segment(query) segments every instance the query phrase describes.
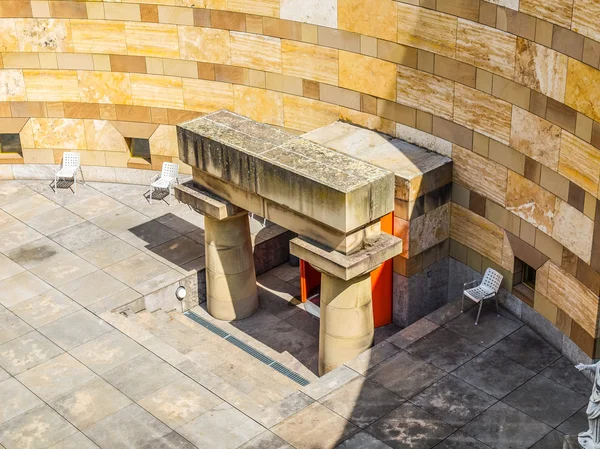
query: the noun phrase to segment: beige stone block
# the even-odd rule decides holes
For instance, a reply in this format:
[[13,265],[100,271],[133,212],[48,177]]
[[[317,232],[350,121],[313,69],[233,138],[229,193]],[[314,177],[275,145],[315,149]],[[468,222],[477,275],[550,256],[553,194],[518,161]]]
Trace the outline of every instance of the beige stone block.
[[512,108],[510,104],[506,102],[495,98],[490,95],[457,83],[455,89],[455,95],[454,116],[455,122],[472,129],[482,134],[495,139],[505,144],[509,143],[511,128],[511,114]]
[[564,102],[567,76],[567,69],[568,57],[542,45],[521,38],[517,38],[516,57],[515,81],[537,91],[558,101]]
[[91,56],[93,56],[93,60],[94,70],[99,71],[111,71],[111,64],[109,55],[95,54]]
[[558,167],[558,172],[584,189],[591,194],[596,195],[599,187],[600,167],[600,154],[596,148],[562,129],[560,153],[560,157]]
[[112,72],[80,71],[77,75],[79,88],[81,95],[81,101],[89,103],[118,104],[131,105],[133,101],[130,77],[129,73]]
[[571,18],[573,11],[573,0],[520,0],[520,11],[523,13],[538,17],[566,28],[570,28],[571,24]]
[[575,0],[573,4],[573,12],[571,29],[576,32],[596,41],[600,41],[600,24],[597,18],[600,17],[600,4],[594,0]]
[[534,298],[534,309],[552,323],[556,325],[557,319],[558,308],[551,302],[537,291],[536,290]]
[[54,164],[54,154],[53,150],[23,148],[22,151],[23,159],[23,163],[28,164]]
[[[410,221],[409,242],[409,249],[408,253],[409,257],[415,256],[449,238],[450,214],[450,202],[433,210]],[[403,240],[403,250],[405,243]]]
[[303,131],[311,131],[334,122],[339,119],[340,113],[340,107],[319,101],[301,97],[286,94],[284,97],[284,121],[285,127]]
[[593,120],[580,113],[577,113],[575,135],[588,143],[591,142],[593,127]]
[[184,7],[168,6],[164,6],[158,5],[158,14],[159,22],[163,23],[181,25],[187,25],[194,26],[194,20],[193,9]]
[[300,78],[284,75],[274,74],[266,72],[265,80],[267,89],[299,96],[303,96],[303,86],[302,79]]
[[588,116],[597,121],[600,121],[600,71],[569,57],[567,82],[565,98],[565,104]]
[[16,70],[4,69],[0,71],[0,101],[24,101],[27,99],[25,81],[21,70]]
[[104,9],[105,19],[108,20],[134,21],[139,22],[141,21],[140,5],[133,3],[122,3],[104,2]]
[[283,94],[279,92],[274,92],[263,89],[237,85],[234,88],[234,108],[235,112],[260,122],[283,127],[284,125],[284,117]]
[[35,144],[33,136],[33,130],[31,120],[30,118],[25,125],[24,125],[19,133],[20,138],[21,142],[23,148],[35,148]]
[[248,69],[247,81],[247,85],[264,89],[266,88],[266,73],[262,71],[259,71]]
[[163,75],[164,73],[163,60],[159,58],[154,58],[146,57],[146,70],[148,74],[150,74]]
[[127,54],[127,48],[125,30],[125,23],[116,21],[80,20],[71,19],[70,21],[73,44],[74,51],[80,53],[123,54]]
[[198,66],[195,61],[191,61],[171,60],[164,67],[164,74],[171,76],[177,76],[189,78],[198,78]]
[[522,220],[520,224],[520,233],[519,235],[521,239],[533,247],[535,247],[535,240],[536,228],[525,220]]
[[0,18],[0,51],[5,52],[19,52],[19,45],[17,32],[15,23],[15,19],[9,18]]
[[133,104],[140,106],[157,107],[161,107],[175,109],[183,109],[184,105],[183,97],[182,82],[181,78],[154,75],[140,74],[130,74],[131,86],[133,100]]
[[521,175],[525,175],[526,156],[515,150],[494,140],[490,140],[488,156],[490,159]]
[[51,17],[49,5],[49,2],[45,0],[43,1],[32,0],[31,2],[32,16],[35,18],[46,18]]
[[231,63],[236,66],[278,73],[282,73],[282,52],[281,39],[270,37],[232,31],[230,34],[231,38]]
[[25,52],[67,52],[73,50],[73,43],[69,21],[65,19],[15,19],[15,23],[19,42],[19,50]]
[[456,59],[510,79],[513,78],[515,63],[516,37],[507,33],[462,19],[458,19]]
[[39,59],[37,53],[4,53],[2,56],[2,60],[4,68],[16,69],[17,68],[24,68],[33,69],[40,68],[40,64]]
[[564,201],[568,201],[569,193],[569,180],[547,167],[542,164],[542,168],[540,180],[540,185],[547,190],[553,193],[558,197],[563,199]]
[[176,157],[179,155],[178,147],[176,127],[169,125],[160,125],[152,135],[149,140],[151,154],[154,155]]
[[594,223],[592,220],[564,201],[557,198],[556,203],[556,210],[552,235],[554,239],[563,245],[587,263],[590,263],[591,257]]
[[445,79],[437,76],[424,73],[421,71],[406,67],[398,66],[397,77],[397,102],[409,106],[437,115],[449,120],[453,119],[454,99],[454,82]]
[[84,120],[84,126],[86,142],[86,146],[88,150],[119,152],[125,153],[129,151],[129,148],[124,138],[118,130],[114,127],[110,121],[102,120]]
[[360,35],[346,31],[332,28],[322,27],[318,27],[318,44],[322,46],[336,48],[342,50],[358,53],[360,53]]
[[591,194],[587,192],[585,193],[584,204],[584,211],[583,209],[584,214],[590,218],[590,219],[595,220],[596,212],[596,205],[597,201],[594,195]]
[[397,67],[395,64],[366,56],[358,54],[340,51],[339,56],[339,86],[349,89],[373,95],[380,98],[396,101],[397,97],[396,92],[396,87]]
[[105,20],[104,9],[104,4],[99,2],[86,2],[87,18],[93,20]]
[[518,83],[506,79],[497,75],[493,75],[492,95],[526,110],[529,110],[530,98],[530,89]]
[[227,8],[231,11],[271,17],[279,17],[280,4],[280,0],[227,0]]
[[513,113],[510,140],[511,147],[554,170],[558,170],[558,165],[560,146],[560,136],[561,128],[535,115],[517,107],[513,107]]
[[105,154],[106,167],[114,167],[127,168],[127,163],[130,158],[129,152],[122,153],[112,152],[107,151]]
[[403,3],[397,3],[398,15],[398,31],[397,42],[406,45],[446,56],[451,58],[455,58],[457,36],[456,32],[457,28],[457,18],[453,16],[419,7],[420,6],[413,6]]
[[94,70],[94,64],[92,56],[93,55],[87,54],[57,53],[57,59],[58,69],[65,70]]
[[179,43],[177,26],[164,24],[147,23],[125,22],[125,29],[128,55],[134,55],[155,57],[170,58],[175,59],[179,58]]
[[374,57],[377,57],[378,45],[378,40],[373,37],[361,35],[361,54]]
[[494,262],[498,264],[502,264],[502,256],[504,236],[503,229],[490,221],[459,205],[452,203],[451,208],[450,237],[460,243],[476,251]]
[[506,199],[506,208],[515,214],[545,233],[551,235],[552,231],[556,197],[552,194],[526,178],[509,170],[508,175]]
[[397,3],[393,0],[374,0],[367,2],[360,0],[339,0],[337,5],[338,15],[338,28],[360,34],[372,36],[391,41],[396,41],[397,37],[398,23]]
[[395,123],[392,121],[378,116],[365,113],[343,107],[340,107],[340,119],[368,129],[375,130],[382,133],[390,135],[394,134]]
[[185,109],[202,112],[213,112],[220,109],[226,109],[233,110],[235,106],[233,95],[233,88],[232,84],[203,80],[183,79],[183,91],[184,105]]
[[338,66],[339,54],[338,50],[311,44],[287,40],[283,40],[281,48],[282,52],[282,62],[283,74],[326,83],[334,85],[338,85],[338,74],[339,70]]
[[45,69],[58,69],[57,53],[39,53],[38,56],[39,56],[40,68]]
[[231,64],[231,59],[230,36],[229,31],[216,29],[195,27],[191,26],[182,26],[178,28],[181,58],[183,59],[220,64]]
[[86,149],[86,141],[83,120],[79,119],[53,118],[31,118],[34,143],[36,148],[74,150],[82,150]]
[[405,66],[416,68],[418,67],[418,51],[414,48],[378,39],[378,49],[377,54],[378,58]]
[[319,100],[335,104],[359,111],[361,103],[360,93],[337,87],[326,84],[320,84],[319,93]]
[[[504,205],[506,200],[507,178],[507,169],[504,167],[459,146],[454,145],[452,150],[453,166],[453,180],[458,183],[477,193],[498,203]],[[485,182],[480,181],[485,178]]]
[[318,43],[318,26],[306,23],[302,23],[302,41],[304,42],[316,44]]
[[44,70],[24,70],[23,74],[27,90],[27,99],[30,101],[59,101],[76,102],[80,101],[79,85],[76,71],[62,70],[63,71],[55,70],[50,71]]

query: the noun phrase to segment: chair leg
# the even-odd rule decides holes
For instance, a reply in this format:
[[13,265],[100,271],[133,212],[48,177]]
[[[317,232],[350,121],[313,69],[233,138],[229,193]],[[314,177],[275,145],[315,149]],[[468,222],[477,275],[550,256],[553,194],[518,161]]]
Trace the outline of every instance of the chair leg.
[[55,175],[54,189],[54,193],[57,194],[57,176]]
[[77,193],[77,181],[76,172],[75,172],[73,177],[74,185],[74,195],[78,194]]
[[152,204],[153,191],[153,187],[151,186],[149,199],[149,203]]
[[170,186],[168,190],[169,192],[169,198],[168,205],[171,206],[171,189]]
[[478,322],[482,308],[483,303],[483,299],[482,301],[481,299],[480,304],[476,320],[475,325],[478,325]]
[[83,184],[85,185],[85,180],[82,169],[83,168],[79,167],[80,173],[81,173],[82,183]]
[[464,309],[464,290],[463,293],[461,301],[461,313],[463,313]]
[[495,300],[496,306],[497,316],[501,316],[499,315],[499,311],[498,302],[497,295],[495,296]]

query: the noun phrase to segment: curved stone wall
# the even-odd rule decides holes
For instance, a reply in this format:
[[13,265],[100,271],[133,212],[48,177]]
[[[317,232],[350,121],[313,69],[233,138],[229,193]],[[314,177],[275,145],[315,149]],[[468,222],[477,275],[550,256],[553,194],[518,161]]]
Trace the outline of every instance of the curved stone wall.
[[[595,356],[600,280],[600,228],[596,223],[600,178],[600,5],[596,0],[409,0],[405,3],[388,0],[146,0],[114,1],[0,1],[0,133],[20,133],[22,155],[0,154],[0,163],[53,164],[66,149],[80,151],[84,165],[157,169],[163,161],[178,161],[174,124],[223,107],[265,122],[304,133],[340,118],[405,139],[454,158],[454,169],[449,254],[480,272],[490,265],[504,272],[508,288],[512,284],[515,256],[539,268],[535,299],[523,298],[589,355]],[[127,137],[149,138],[151,159],[131,158]],[[409,276],[411,268],[404,267],[397,272]],[[0,164],[0,175],[11,176]],[[422,257],[421,269],[430,258]]]

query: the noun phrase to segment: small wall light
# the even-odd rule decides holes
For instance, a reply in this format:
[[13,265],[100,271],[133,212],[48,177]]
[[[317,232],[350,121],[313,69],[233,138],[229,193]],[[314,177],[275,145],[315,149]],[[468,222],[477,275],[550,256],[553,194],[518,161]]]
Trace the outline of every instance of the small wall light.
[[183,286],[179,286],[176,290],[175,295],[179,301],[183,301],[185,298],[187,293],[185,287]]

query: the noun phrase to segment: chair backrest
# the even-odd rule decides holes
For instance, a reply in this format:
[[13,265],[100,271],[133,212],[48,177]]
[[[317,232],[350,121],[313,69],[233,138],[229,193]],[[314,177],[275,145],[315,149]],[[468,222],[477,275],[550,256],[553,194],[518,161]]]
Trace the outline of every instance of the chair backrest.
[[63,167],[71,167],[78,168],[80,165],[80,154],[75,152],[67,152],[63,153]]
[[491,268],[487,268],[481,283],[481,285],[492,289],[493,291],[497,293],[500,287],[503,277],[501,274]]
[[178,170],[179,168],[178,164],[166,162],[164,162],[162,166],[162,170],[161,177],[165,178],[169,178],[173,179],[177,178],[178,174]]

